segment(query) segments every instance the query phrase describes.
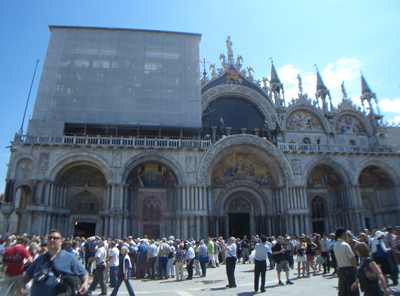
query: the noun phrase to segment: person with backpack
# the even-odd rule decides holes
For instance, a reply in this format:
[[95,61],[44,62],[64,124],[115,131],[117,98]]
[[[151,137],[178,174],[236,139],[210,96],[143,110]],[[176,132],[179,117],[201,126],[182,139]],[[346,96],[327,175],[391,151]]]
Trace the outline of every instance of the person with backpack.
[[314,264],[314,257],[315,259],[317,245],[313,242],[309,236],[306,236],[306,242],[307,246],[306,253],[307,262],[306,265],[307,277],[311,276],[310,275],[310,265],[312,269],[313,270],[314,276],[316,276],[316,272]]
[[294,283],[289,280],[289,271],[288,262],[286,256],[286,251],[283,245],[283,237],[279,235],[277,243],[272,247],[272,252],[274,261],[276,265],[276,267],[278,278],[278,283],[279,287],[284,285],[281,280],[281,275],[280,275],[282,270],[285,271],[286,277],[286,283],[287,285],[291,285]]

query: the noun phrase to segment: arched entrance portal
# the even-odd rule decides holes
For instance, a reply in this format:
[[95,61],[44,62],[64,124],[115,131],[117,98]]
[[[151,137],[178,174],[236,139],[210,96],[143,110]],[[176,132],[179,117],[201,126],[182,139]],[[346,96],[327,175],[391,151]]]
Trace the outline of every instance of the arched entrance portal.
[[326,230],[325,226],[326,212],[326,207],[324,199],[320,196],[317,196],[312,199],[311,204],[311,219],[314,233],[322,234],[327,231]]
[[149,196],[143,201],[142,206],[143,233],[145,235],[150,239],[156,239],[160,237],[160,227],[162,211],[162,205],[161,201],[157,198],[152,196]]
[[244,234],[250,237],[250,222],[251,206],[249,202],[245,199],[240,197],[235,197],[237,198],[232,199],[228,206],[228,216],[229,226],[228,231],[229,237],[243,238]]

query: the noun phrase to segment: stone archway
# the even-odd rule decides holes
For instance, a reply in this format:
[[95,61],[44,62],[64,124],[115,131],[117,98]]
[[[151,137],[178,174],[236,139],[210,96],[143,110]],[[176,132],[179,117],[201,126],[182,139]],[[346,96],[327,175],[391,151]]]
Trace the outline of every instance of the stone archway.
[[397,209],[399,205],[396,196],[396,188],[392,176],[384,168],[374,165],[370,165],[363,168],[358,177],[359,190],[362,204],[364,206],[365,224],[373,228],[381,228],[388,225],[396,225],[400,223],[399,212]]
[[249,201],[242,197],[236,197],[231,199],[228,205],[228,210],[227,208],[228,216],[228,237],[234,237],[243,238],[244,234],[250,237],[251,231],[250,223],[251,207]]

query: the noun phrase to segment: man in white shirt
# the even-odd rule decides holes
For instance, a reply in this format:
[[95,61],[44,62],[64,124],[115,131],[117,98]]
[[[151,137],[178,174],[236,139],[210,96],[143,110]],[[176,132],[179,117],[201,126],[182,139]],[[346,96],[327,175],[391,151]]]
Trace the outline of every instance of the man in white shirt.
[[92,295],[90,294],[96,289],[98,282],[100,285],[102,293],[98,296],[103,296],[107,295],[107,286],[105,280],[104,274],[106,257],[107,253],[104,247],[104,243],[103,241],[99,241],[97,245],[97,249],[96,253],[94,257],[89,258],[89,262],[91,261],[95,261],[96,263],[96,268],[94,272],[94,275],[93,280],[89,288],[88,295]]
[[226,286],[229,288],[236,288],[235,275],[234,273],[235,271],[237,257],[236,256],[236,246],[235,241],[236,241],[234,237],[229,238],[229,245],[225,244],[225,243],[221,237],[220,240],[221,248],[225,251],[226,261],[226,271],[229,284]]
[[111,241],[110,244],[109,256],[106,262],[107,263],[109,264],[110,268],[110,286],[108,287],[115,287],[115,285],[117,281],[117,275],[116,273],[118,269],[119,263],[119,250],[116,246],[116,242],[115,241]]
[[255,245],[255,256],[254,261],[255,265],[254,270],[255,277],[254,278],[254,286],[255,292],[258,292],[260,273],[261,275],[261,292],[266,292],[265,285],[265,278],[267,266],[266,261],[268,256],[268,252],[270,252],[270,243],[267,242],[267,238],[263,236],[261,238],[261,242]]
[[329,273],[330,271],[330,256],[329,258],[330,246],[331,242],[328,240],[328,236],[327,233],[323,233],[323,238],[320,243],[321,251],[321,255],[324,259],[325,260],[323,265],[324,269],[323,275],[324,274]]
[[339,281],[339,289],[338,296],[359,296],[359,291],[358,286],[355,291],[350,290],[352,285],[357,279],[357,264],[354,253],[353,253],[349,244],[345,242],[346,238],[346,229],[341,227],[336,230],[336,237],[337,241],[334,246],[334,251],[337,262],[337,266],[338,268],[337,272]]

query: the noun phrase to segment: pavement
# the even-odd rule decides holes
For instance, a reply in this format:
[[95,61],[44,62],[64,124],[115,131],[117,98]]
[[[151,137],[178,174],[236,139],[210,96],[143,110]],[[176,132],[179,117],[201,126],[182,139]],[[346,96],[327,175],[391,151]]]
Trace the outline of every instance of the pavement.
[[[278,286],[277,270],[268,270],[266,276],[266,293],[254,293],[254,265],[250,263],[243,264],[238,262],[235,272],[237,288],[227,288],[227,281],[225,265],[215,268],[207,268],[207,277],[193,276],[192,280],[177,281],[173,278],[165,280],[137,279],[131,279],[130,282],[136,295],[154,295],[183,296],[214,295],[218,296],[229,295],[234,295],[247,296],[259,294],[264,295],[270,295],[274,294],[281,295],[285,295],[329,296],[338,295],[338,279],[336,275],[317,273],[317,276],[311,276],[307,278],[297,278],[297,270],[290,270],[289,277],[293,285]],[[129,295],[123,282],[117,295]],[[400,295],[400,285],[396,286],[390,286],[390,288],[396,291],[393,295]],[[91,294],[94,296],[100,294],[101,290],[99,288]],[[281,272],[282,282],[286,283],[285,273]],[[108,295],[112,293],[112,288],[108,288]],[[187,276],[186,269],[183,276]]]

